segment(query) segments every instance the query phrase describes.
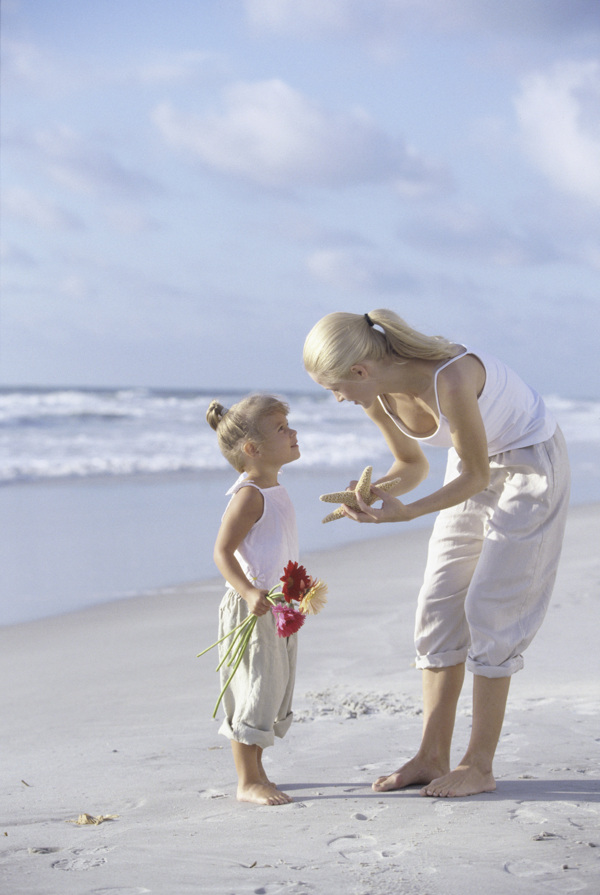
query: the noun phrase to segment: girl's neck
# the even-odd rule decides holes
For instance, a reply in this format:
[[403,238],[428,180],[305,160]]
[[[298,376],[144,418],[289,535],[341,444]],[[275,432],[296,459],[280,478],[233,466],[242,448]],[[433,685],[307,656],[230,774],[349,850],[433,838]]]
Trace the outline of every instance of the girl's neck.
[[278,476],[280,469],[270,470],[251,468],[246,470],[247,479],[259,487],[265,489],[279,485]]

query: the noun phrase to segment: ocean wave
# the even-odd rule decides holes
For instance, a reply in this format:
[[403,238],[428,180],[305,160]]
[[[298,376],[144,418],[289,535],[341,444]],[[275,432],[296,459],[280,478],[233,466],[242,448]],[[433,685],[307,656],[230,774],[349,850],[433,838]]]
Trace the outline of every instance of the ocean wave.
[[[171,391],[144,389],[5,389],[0,392],[0,484],[75,478],[172,475],[190,473],[204,474],[228,468],[219,451],[214,433],[206,424],[205,411],[215,393],[203,391]],[[303,468],[348,470],[360,468],[368,463],[389,465],[389,451],[372,423],[351,404],[337,404],[324,392],[289,395],[291,425],[298,429]],[[600,401],[567,399],[554,395],[546,399],[571,444],[600,445]],[[227,406],[233,404],[242,393],[228,392],[219,396]]]

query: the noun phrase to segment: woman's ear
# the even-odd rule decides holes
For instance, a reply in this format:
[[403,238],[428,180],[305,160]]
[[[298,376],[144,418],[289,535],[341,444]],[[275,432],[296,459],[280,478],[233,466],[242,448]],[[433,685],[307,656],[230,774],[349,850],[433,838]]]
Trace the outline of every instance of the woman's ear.
[[355,364],[350,368],[350,372],[354,374],[358,378],[365,379],[369,377],[369,372],[366,366],[362,364]]

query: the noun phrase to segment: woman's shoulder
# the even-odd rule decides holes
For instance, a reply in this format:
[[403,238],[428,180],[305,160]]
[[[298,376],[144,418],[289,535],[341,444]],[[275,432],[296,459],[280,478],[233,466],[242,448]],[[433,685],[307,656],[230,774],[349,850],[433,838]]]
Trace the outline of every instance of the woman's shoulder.
[[466,349],[462,354],[458,355],[449,363],[440,368],[437,377],[437,385],[440,396],[444,393],[450,395],[465,391],[474,392],[478,395],[482,393],[486,380],[486,367],[476,352]]

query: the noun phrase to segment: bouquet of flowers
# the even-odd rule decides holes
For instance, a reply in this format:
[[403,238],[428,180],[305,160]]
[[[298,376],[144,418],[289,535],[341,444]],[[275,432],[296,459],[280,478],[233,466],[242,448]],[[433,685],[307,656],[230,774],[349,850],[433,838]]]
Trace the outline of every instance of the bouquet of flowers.
[[[275,618],[278,636],[287,637],[299,630],[304,623],[307,615],[318,614],[326,603],[327,585],[318,579],[312,579],[303,566],[294,561],[289,561],[280,580],[267,594],[267,599],[272,605],[272,612]],[[217,667],[218,672],[225,663],[232,671],[221,692],[211,717],[215,718],[219,706],[224,694],[240,664],[259,617],[251,614],[239,625],[197,655],[200,657],[232,636],[233,638]]]

